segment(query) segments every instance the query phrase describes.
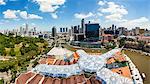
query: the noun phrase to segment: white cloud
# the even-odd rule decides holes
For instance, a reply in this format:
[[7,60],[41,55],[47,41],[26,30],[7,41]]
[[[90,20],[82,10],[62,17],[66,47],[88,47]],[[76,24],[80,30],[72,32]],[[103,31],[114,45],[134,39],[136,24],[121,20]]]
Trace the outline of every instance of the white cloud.
[[[47,12],[52,13],[56,12],[59,7],[60,9],[60,6],[64,4],[66,1],[67,0],[32,0],[37,3],[38,3],[39,7],[40,6],[39,10],[42,12]],[[53,15],[55,20],[57,15],[55,14],[51,14],[52,18],[53,17]]]
[[51,13],[51,15],[53,19],[57,19],[58,17],[56,13]]
[[88,20],[92,23],[100,23],[102,21],[98,18],[93,18],[95,19],[90,19]]
[[26,11],[21,11],[20,13],[20,17],[25,18],[23,19],[28,19],[28,16],[26,15],[28,15]]
[[25,11],[21,11],[20,14],[20,16],[24,19],[43,19],[43,17],[33,14],[29,14]]
[[120,25],[118,26],[123,26],[129,28],[133,28],[139,26],[139,27],[148,28],[150,26],[147,24],[150,24],[150,20],[148,18],[144,17],[140,17],[140,18],[126,21],[118,24]]
[[4,24],[9,23],[9,20],[7,20],[1,19],[0,22],[0,24]]
[[105,16],[105,17],[107,20],[108,21],[121,22],[127,21],[128,20],[121,18],[124,17],[120,14],[116,14],[118,13],[114,14],[113,14]]
[[37,25],[35,23],[31,23],[32,27],[33,26]]
[[101,6],[105,5],[106,3],[106,1],[100,1],[97,3]]
[[113,2],[107,2],[105,5],[108,7],[106,8],[101,7],[99,10],[101,12],[106,15],[105,16],[105,17],[107,20],[121,22],[119,21],[124,21],[124,19],[122,19],[124,15],[127,15],[128,13],[127,9],[122,5],[119,5]]
[[10,9],[7,10],[3,12],[4,16],[4,18],[13,19],[14,19],[18,18],[16,14],[16,13],[20,11],[12,10],[8,10]]
[[124,6],[116,4],[117,3],[111,2],[109,2],[107,3],[108,7],[106,8],[101,9],[100,11],[104,13],[109,13],[113,14],[115,13],[124,14],[122,15],[128,14],[128,12],[125,8]]
[[91,12],[90,12],[87,14],[78,13],[74,14],[75,18],[80,18],[78,19],[87,18],[94,16],[95,15]]
[[103,16],[103,14],[98,12],[97,15],[99,16]]
[[28,14],[28,18],[31,19],[43,19],[43,17],[33,14]]
[[150,20],[148,18],[144,17],[140,17],[139,19],[135,19],[130,21],[132,23],[139,23],[148,22]]
[[19,14],[21,18],[26,19],[44,19],[42,17],[34,14],[29,14],[25,11],[15,10],[8,10],[10,9],[7,10],[3,12],[4,16],[4,18],[11,19],[17,19],[19,16]]
[[4,5],[7,4],[3,1],[5,0],[0,0],[0,5]]

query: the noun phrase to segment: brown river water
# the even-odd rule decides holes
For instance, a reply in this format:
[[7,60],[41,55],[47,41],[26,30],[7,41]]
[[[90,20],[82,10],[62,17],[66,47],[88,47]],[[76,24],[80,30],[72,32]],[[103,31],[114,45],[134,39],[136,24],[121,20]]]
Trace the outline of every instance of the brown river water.
[[142,55],[141,53],[133,51],[125,50],[125,54],[128,55],[128,56],[139,70],[141,74],[142,73],[145,73],[146,77],[145,81],[144,79],[144,84],[150,84],[150,55],[149,57],[145,55]]

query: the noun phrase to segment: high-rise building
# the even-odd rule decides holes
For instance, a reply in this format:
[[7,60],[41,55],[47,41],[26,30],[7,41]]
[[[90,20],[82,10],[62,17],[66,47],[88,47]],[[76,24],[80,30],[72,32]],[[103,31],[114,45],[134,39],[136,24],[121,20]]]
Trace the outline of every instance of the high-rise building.
[[87,24],[85,24],[85,31],[86,39],[89,40],[95,41],[99,40],[99,31],[100,25],[97,23],[90,23],[90,22]]
[[68,28],[66,28],[66,32],[68,32]]
[[33,31],[33,35],[37,35],[36,34],[37,30],[36,32],[36,27],[34,27]]
[[63,32],[63,30],[64,29],[60,28],[60,32]]
[[139,35],[140,33],[139,34],[140,27],[136,27],[135,30],[135,35]]
[[123,27],[119,27],[118,29],[119,33],[119,35],[126,35],[127,28]]
[[112,30],[116,29],[115,28],[115,25],[113,23],[112,25]]
[[23,33],[23,29],[24,28],[20,27],[20,35],[24,34]]
[[85,27],[85,22],[83,18],[81,21],[81,26],[80,33],[83,33],[84,37],[85,38],[86,38],[85,31],[86,30]]
[[79,33],[78,26],[74,26],[73,29],[74,33]]
[[28,24],[25,24],[25,34],[28,34]]
[[65,28],[63,28],[63,32],[65,32]]
[[84,33],[85,31],[85,26],[84,19],[82,19],[81,22],[81,29],[80,33]]
[[57,33],[57,31],[55,27],[53,27],[52,30],[52,37],[56,37]]

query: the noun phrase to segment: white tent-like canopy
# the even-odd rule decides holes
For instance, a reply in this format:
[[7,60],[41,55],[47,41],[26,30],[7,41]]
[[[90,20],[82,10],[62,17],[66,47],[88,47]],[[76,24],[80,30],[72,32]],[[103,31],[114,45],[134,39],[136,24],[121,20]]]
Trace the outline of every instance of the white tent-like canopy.
[[104,58],[106,60],[111,57],[114,57],[112,56],[116,54],[116,53],[121,51],[123,49],[121,48],[115,48],[117,49],[113,49],[109,51],[108,52],[101,55],[100,56]]
[[[78,62],[76,64],[68,65],[52,65],[42,64],[38,65],[34,68],[33,69],[32,71],[35,72],[39,73],[46,76],[57,77],[64,77],[66,78],[73,75],[81,74],[83,70],[84,71],[91,72],[96,72],[97,79],[102,80],[102,84],[104,81],[104,84],[133,84],[133,80],[122,76],[118,74],[113,72],[110,70],[106,68],[105,67],[106,61],[108,58],[113,56],[113,55],[121,50],[121,48],[117,48],[119,49],[114,49],[104,54],[98,56],[88,55],[85,51],[81,50],[78,50],[77,52],[80,57]],[[52,55],[61,55],[65,53],[65,51],[61,50],[64,52],[60,52],[59,49],[54,47],[50,52],[51,52],[51,56]],[[55,50],[59,50],[54,52],[57,52],[55,53],[51,51],[53,51]]]
[[95,72],[99,69],[103,68],[106,63],[106,60],[111,57],[113,57],[114,54],[122,50],[120,49],[122,48],[117,48],[119,49],[114,49],[108,52],[101,55],[95,55],[97,56],[92,55],[88,55],[84,50],[78,50],[77,52],[80,57],[78,62],[81,69],[83,69],[88,72]]
[[104,66],[105,63],[106,65],[106,61],[102,58],[104,57],[97,56],[93,56],[92,54],[92,56],[87,54],[86,52],[82,50],[78,50],[77,53],[78,53],[80,57],[78,61],[78,63],[81,69],[85,70],[83,71],[92,72],[96,72],[96,71]]
[[66,65],[53,65],[42,64],[38,65],[31,71],[39,73],[43,75],[45,75],[53,77],[65,77],[66,78],[70,76],[79,74],[83,71],[79,68],[79,65],[78,64]]
[[55,47],[51,49],[47,54],[47,55],[51,55],[52,57],[52,55],[57,56],[64,56],[65,55],[70,56],[73,52],[69,50],[65,49],[67,48],[57,47]]

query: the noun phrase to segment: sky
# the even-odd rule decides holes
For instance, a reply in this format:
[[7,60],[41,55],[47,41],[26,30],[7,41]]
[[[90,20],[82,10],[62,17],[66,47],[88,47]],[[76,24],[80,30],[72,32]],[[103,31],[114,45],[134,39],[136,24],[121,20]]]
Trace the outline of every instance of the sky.
[[113,24],[114,24],[119,27],[126,27],[129,29],[131,29],[135,27],[138,27],[150,29],[150,0],[0,0],[0,30],[19,28],[21,26],[25,27],[24,26],[25,23],[29,24],[31,28],[35,26],[36,28],[37,26],[38,30],[45,31],[49,31],[54,26],[57,28],[63,27],[67,27],[69,28],[74,25],[79,25],[82,18],[84,18],[86,22],[90,21],[94,23],[99,23],[103,29],[111,26]]

